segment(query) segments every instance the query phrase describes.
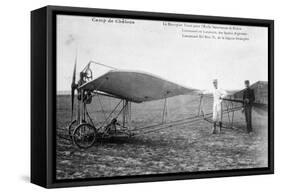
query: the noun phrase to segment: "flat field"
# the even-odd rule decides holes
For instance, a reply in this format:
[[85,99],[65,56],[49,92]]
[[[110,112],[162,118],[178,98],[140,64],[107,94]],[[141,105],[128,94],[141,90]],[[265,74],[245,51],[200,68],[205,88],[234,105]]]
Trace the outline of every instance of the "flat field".
[[[186,172],[252,168],[267,167],[268,163],[268,118],[253,112],[253,123],[254,133],[250,134],[246,133],[246,127],[244,115],[239,111],[235,112],[234,121],[234,125],[237,129],[224,128],[220,134],[212,134],[212,124],[202,119],[196,122],[167,128],[155,132],[128,138],[116,138],[103,141],[99,141],[92,147],[86,150],[79,149],[69,141],[63,137],[67,137],[67,130],[64,130],[70,122],[71,112],[71,99],[69,95],[57,95],[57,122],[56,173],[57,179],[90,178],[135,175]],[[138,104],[132,103],[132,126],[137,128],[161,122],[163,107],[163,100],[159,100]],[[167,122],[197,115],[199,102],[199,97],[195,95],[188,95],[173,97],[168,99],[168,113]],[[104,121],[104,112],[107,116],[118,102],[118,100],[107,97],[94,97],[92,103],[88,107],[89,112],[95,123]],[[212,98],[204,98],[204,111],[210,113],[212,105]],[[224,114],[223,121],[225,125],[229,125],[228,115]]]

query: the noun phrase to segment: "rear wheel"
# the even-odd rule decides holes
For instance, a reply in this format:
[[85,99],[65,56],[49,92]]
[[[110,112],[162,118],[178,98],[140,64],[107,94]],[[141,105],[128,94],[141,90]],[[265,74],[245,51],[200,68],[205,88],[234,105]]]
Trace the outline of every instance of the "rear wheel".
[[96,140],[97,134],[96,129],[94,126],[87,123],[83,123],[79,125],[75,128],[75,129],[72,136],[74,144],[78,146],[80,148],[85,149],[89,148],[93,145]]

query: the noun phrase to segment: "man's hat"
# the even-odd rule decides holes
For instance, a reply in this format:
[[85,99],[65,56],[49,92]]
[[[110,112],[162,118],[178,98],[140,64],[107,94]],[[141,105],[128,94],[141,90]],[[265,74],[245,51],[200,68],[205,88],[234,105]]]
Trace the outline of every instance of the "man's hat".
[[219,81],[217,79],[213,79],[213,83],[217,83]]
[[249,84],[250,83],[249,80],[246,80],[243,82]]

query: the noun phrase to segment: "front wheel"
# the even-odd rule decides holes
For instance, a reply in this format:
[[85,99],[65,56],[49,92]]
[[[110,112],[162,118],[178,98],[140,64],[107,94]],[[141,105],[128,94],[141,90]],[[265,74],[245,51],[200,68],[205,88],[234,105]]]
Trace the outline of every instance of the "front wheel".
[[97,134],[96,129],[94,126],[87,123],[83,123],[79,125],[75,128],[75,129],[72,136],[74,144],[80,148],[85,149],[89,148],[93,145],[96,140],[96,138]]
[[78,122],[75,120],[74,119],[68,127],[68,132],[71,139],[72,139],[72,135],[74,131],[77,126]]

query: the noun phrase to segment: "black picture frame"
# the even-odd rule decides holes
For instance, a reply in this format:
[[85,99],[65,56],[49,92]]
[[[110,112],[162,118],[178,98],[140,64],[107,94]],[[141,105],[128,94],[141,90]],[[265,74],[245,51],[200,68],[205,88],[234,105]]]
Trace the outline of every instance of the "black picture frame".
[[[267,174],[274,174],[274,20],[269,20],[253,19],[207,16],[191,15],[164,13],[159,13],[132,11],[111,10],[103,9],[51,6],[47,6],[31,12],[31,182],[38,185],[48,188],[80,186],[129,183],[176,180],[236,176]],[[204,172],[176,173],[164,175],[150,175],[102,178],[63,180],[56,180],[55,174],[56,158],[56,86],[56,14],[110,17],[112,18],[116,17],[134,19],[159,20],[207,23],[226,24],[268,27],[268,62],[269,106],[268,151],[268,168],[212,171]]]

